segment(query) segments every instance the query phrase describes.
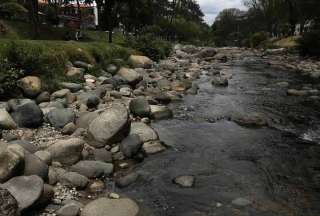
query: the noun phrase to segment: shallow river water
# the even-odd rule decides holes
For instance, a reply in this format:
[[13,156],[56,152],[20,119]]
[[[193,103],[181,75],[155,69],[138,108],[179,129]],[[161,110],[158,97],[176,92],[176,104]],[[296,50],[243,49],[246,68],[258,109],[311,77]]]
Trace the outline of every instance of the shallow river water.
[[[227,68],[233,76],[228,87],[215,87],[211,85],[210,78],[205,72],[198,81],[200,88],[198,95],[187,95],[183,101],[171,104],[175,114],[174,119],[155,122],[152,126],[158,131],[161,139],[170,147],[167,151],[150,157],[136,167],[136,171],[141,174],[139,180],[129,187],[120,191],[134,198],[154,215],[169,216],[195,216],[199,215],[218,216],[250,216],[301,216],[320,216],[320,147],[319,143],[320,131],[320,107],[318,102],[307,97],[286,96],[287,89],[278,85],[279,82],[288,82],[290,86],[300,88],[307,83],[312,83],[297,74],[273,69],[258,61],[248,62],[244,61]],[[240,126],[232,121],[232,117],[256,112],[261,113],[267,118],[269,126],[260,128],[248,128]],[[172,179],[180,175],[193,175],[196,179],[194,188],[182,188],[172,183]],[[252,202],[243,207],[232,204],[233,199],[243,198]]]

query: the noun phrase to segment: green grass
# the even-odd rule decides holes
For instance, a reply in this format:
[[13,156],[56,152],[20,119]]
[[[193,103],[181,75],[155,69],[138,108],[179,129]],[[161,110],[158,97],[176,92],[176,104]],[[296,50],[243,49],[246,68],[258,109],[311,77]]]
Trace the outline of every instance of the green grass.
[[[62,81],[66,81],[67,79],[65,75],[66,63],[69,61],[73,62],[79,60],[93,64],[97,67],[103,69],[109,64],[114,62],[115,59],[123,59],[125,62],[133,51],[118,45],[115,45],[102,42],[83,42],[36,40],[16,40],[0,39],[0,58],[6,59],[16,67],[14,68],[23,69],[26,74],[31,74],[40,76],[47,85],[47,90],[52,90],[56,88],[58,83]],[[0,66],[0,71],[5,74],[5,71],[1,70],[1,64]]]

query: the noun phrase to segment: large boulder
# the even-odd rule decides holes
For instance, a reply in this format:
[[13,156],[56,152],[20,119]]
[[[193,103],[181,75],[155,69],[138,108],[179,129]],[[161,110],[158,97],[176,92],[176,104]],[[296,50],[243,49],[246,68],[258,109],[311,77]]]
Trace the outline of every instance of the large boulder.
[[57,161],[65,165],[71,165],[79,161],[81,157],[81,153],[83,149],[85,143],[82,139],[78,138],[68,138],[70,139],[60,140],[55,143],[48,148],[47,151],[51,153],[53,161]]
[[0,145],[0,183],[6,181],[12,177],[19,174],[23,171],[24,159],[24,149],[18,145],[9,145],[9,146],[5,143],[1,142]]
[[4,184],[0,186],[8,190],[14,197],[17,200],[19,209],[21,211],[30,207],[36,203],[36,202],[41,196],[43,192],[44,184],[43,180],[38,176],[34,175],[30,176],[21,176],[15,177],[11,179]]
[[16,216],[18,211],[18,204],[16,199],[12,196],[8,190],[0,187],[0,216]]
[[130,158],[134,156],[134,155],[138,153],[138,152],[141,148],[143,143],[139,135],[135,134],[131,134],[133,135],[130,135],[123,140],[122,141],[120,145],[120,149],[123,154],[128,158]]
[[42,87],[40,78],[35,76],[26,76],[18,81],[18,85],[22,90],[24,94],[28,97],[36,97],[39,93],[40,95],[41,89]]
[[30,153],[26,151],[25,154],[25,158],[24,175],[27,176],[32,175],[36,175],[40,177],[44,180],[46,180],[48,177],[48,165],[35,155]]
[[66,125],[71,122],[74,122],[75,116],[75,114],[72,109],[53,109],[46,116],[48,121],[53,127],[58,128],[62,128]]
[[121,141],[125,137],[126,137],[129,132],[130,126],[128,110],[124,105],[120,104],[112,104],[111,108],[108,108],[93,120],[90,124],[88,130],[88,137],[90,141],[89,144],[95,147],[103,147],[107,144],[109,144]]
[[17,125],[16,124],[8,112],[4,109],[0,109],[0,128],[3,129],[13,129],[17,128]]
[[89,178],[95,178],[103,176],[110,176],[108,175],[112,174],[113,170],[114,167],[112,163],[106,163],[99,161],[81,161],[71,167],[70,170],[74,172],[76,172]]
[[31,101],[21,101],[17,103],[15,109],[11,114],[11,115],[16,123],[17,123],[19,127],[32,128],[36,128],[42,125],[43,121],[43,113],[39,106],[33,101],[29,100]]
[[149,117],[151,109],[149,104],[147,100],[143,97],[138,97],[130,101],[130,105],[129,105],[131,113],[132,113],[137,116],[142,117]]
[[158,139],[158,135],[151,127],[144,123],[140,122],[133,122],[131,125],[130,135],[135,134],[139,135],[141,140],[144,142],[146,142],[156,140]]
[[151,68],[153,63],[153,61],[149,58],[145,56],[133,55],[132,54],[129,58],[129,63],[135,68]]
[[116,73],[120,76],[128,83],[131,84],[136,84],[140,81],[142,80],[142,76],[137,72],[133,69],[130,69],[128,68],[123,67]]
[[139,212],[139,206],[132,200],[127,198],[117,199],[100,198],[98,199],[93,201],[87,204],[84,208],[81,214],[81,216],[105,216],[107,212],[109,216],[138,216]]
[[26,150],[31,153],[36,153],[34,152],[38,151],[38,147],[34,144],[28,141],[24,140],[13,140],[8,143],[9,145],[16,144],[20,146]]
[[92,121],[99,116],[99,113],[97,112],[83,112],[82,114],[81,112],[79,118],[77,118],[76,123],[76,128],[82,128],[87,129]]

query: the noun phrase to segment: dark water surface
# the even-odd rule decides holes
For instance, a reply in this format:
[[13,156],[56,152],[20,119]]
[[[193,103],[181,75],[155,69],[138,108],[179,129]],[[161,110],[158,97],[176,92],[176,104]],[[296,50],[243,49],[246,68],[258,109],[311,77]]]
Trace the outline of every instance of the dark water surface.
[[[200,90],[198,95],[185,97],[183,102],[172,104],[175,115],[175,119],[156,122],[152,125],[158,132],[161,139],[172,148],[165,152],[149,157],[135,169],[142,174],[138,182],[120,192],[135,198],[144,206],[148,207],[154,215],[177,216],[201,215],[278,216],[320,216],[320,161],[319,129],[320,111],[318,102],[307,97],[293,97],[286,94],[287,88],[280,87],[277,83],[282,82],[289,82],[291,87],[299,87],[310,82],[293,73],[274,70],[260,63],[258,64],[232,66],[229,71],[233,76],[228,87],[222,88],[213,87],[210,82],[210,77],[204,74],[199,81]],[[231,121],[232,117],[255,112],[262,113],[268,119],[269,127],[257,128],[245,128]],[[197,178],[193,188],[183,189],[172,183],[172,179],[180,175],[193,175]],[[231,201],[241,197],[252,201],[251,205],[244,207],[234,206]]]

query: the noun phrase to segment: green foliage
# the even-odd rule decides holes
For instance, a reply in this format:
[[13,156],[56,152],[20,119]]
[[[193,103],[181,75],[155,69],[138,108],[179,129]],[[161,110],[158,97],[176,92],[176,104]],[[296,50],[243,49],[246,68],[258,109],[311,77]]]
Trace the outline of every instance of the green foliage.
[[299,45],[298,46],[300,53],[305,56],[305,55],[314,56],[320,56],[320,30],[312,30],[312,31],[305,33],[302,38],[298,40]]
[[255,48],[262,44],[264,42],[268,39],[268,33],[264,32],[258,32],[256,33],[255,33],[251,36],[250,41],[251,47]]
[[22,71],[14,67],[16,66],[10,62],[6,59],[2,58],[0,58],[0,98],[7,98],[14,94],[17,90],[17,80],[23,75]]
[[126,41],[127,46],[131,47],[136,50],[142,53],[150,58],[155,61],[157,61],[166,57],[169,55],[172,49],[172,45],[170,42],[157,38],[151,34],[146,34],[137,38],[133,37],[128,37]]
[[8,18],[10,19],[15,18],[19,18],[19,16],[20,16],[27,13],[28,11],[21,5],[14,1],[7,1],[9,2],[0,3],[0,16],[4,18]]

